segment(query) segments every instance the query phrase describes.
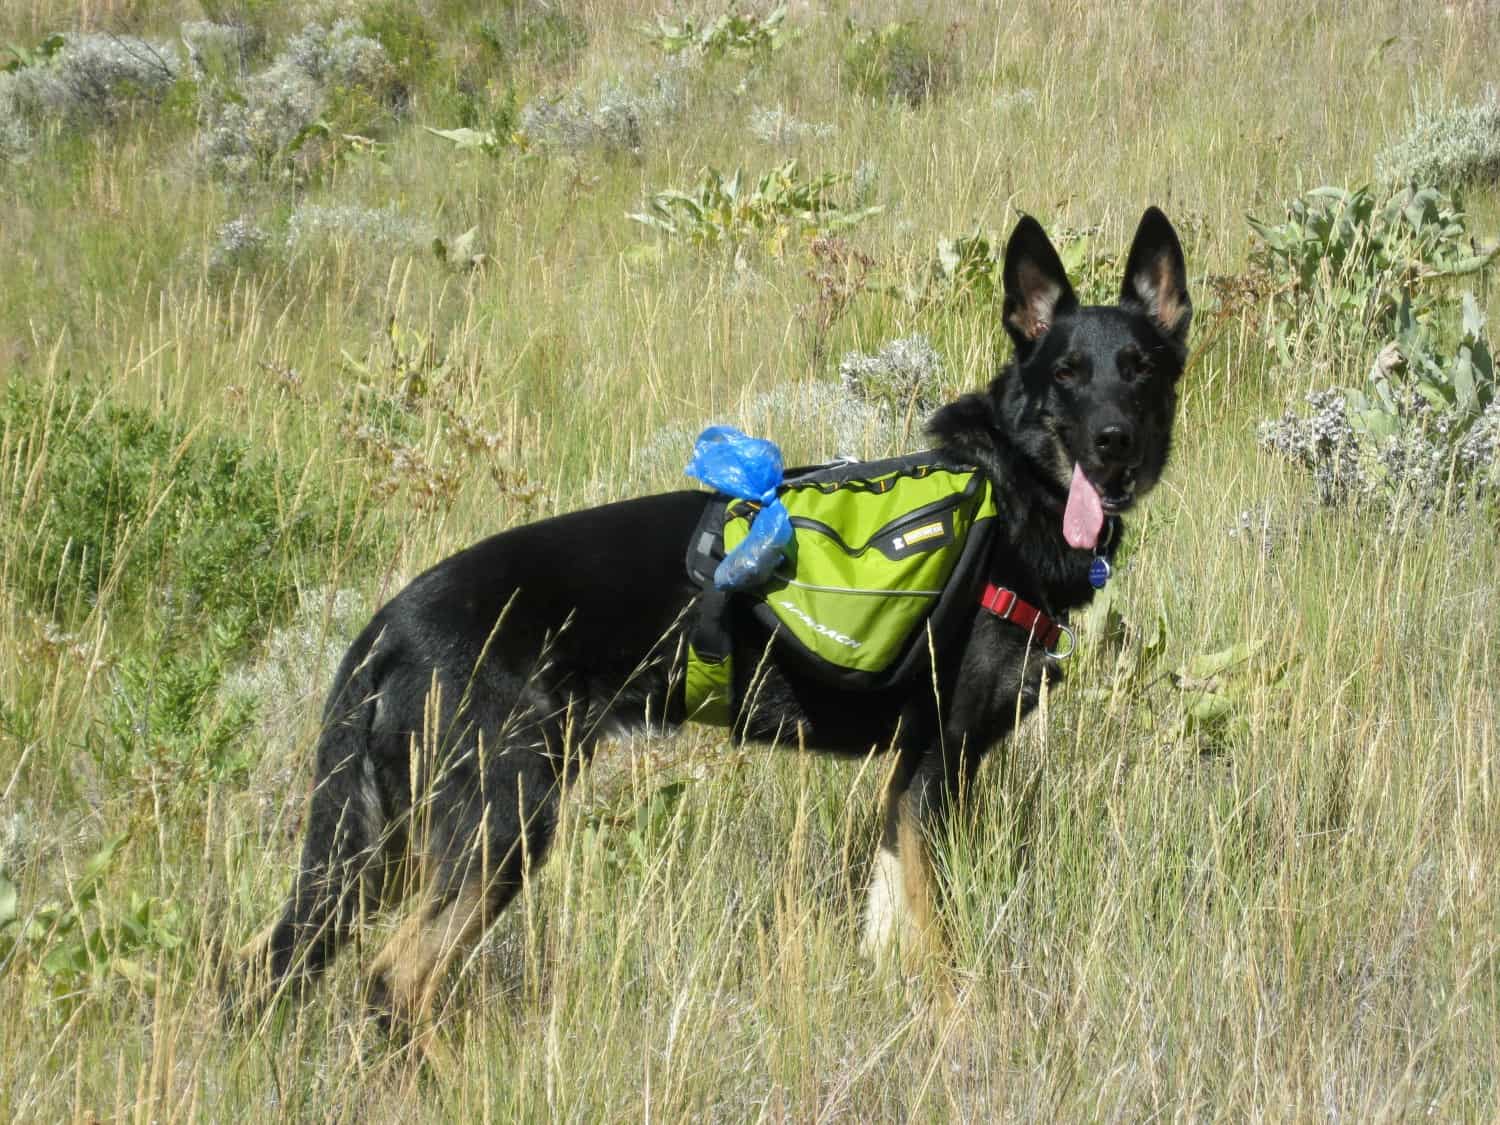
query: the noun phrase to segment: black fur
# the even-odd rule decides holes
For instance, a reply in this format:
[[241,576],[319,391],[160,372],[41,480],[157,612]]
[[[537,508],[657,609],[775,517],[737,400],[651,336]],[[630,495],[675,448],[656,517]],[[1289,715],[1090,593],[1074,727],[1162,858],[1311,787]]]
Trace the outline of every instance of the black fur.
[[[270,987],[313,978],[327,965],[358,919],[389,895],[396,870],[418,871],[425,915],[435,918],[466,891],[480,902],[477,932],[516,894],[525,866],[541,862],[555,827],[562,787],[587,761],[600,737],[624,725],[680,721],[682,639],[696,591],[684,573],[684,548],[705,504],[705,493],[677,491],[573,513],[495,535],[423,573],[375,615],[346,655],[325,710],[303,856],[282,916],[249,955],[262,959]],[[984,470],[994,483],[1001,517],[983,578],[1013,589],[1055,616],[1088,602],[1090,551],[1068,547],[1060,519],[1074,462],[1080,463],[1113,514],[1123,512],[1156,483],[1165,465],[1190,313],[1182,251],[1169,221],[1155,208],[1146,211],[1133,244],[1118,306],[1081,308],[1042,227],[1023,217],[1006,248],[1004,314],[1016,356],[984,392],[968,394],[934,414],[928,432],[945,451]],[[1057,670],[1024,631],[979,609],[956,635],[935,638],[935,666],[919,670],[906,690],[867,694],[832,690],[773,648],[747,611],[734,614],[739,689],[746,700],[736,735],[858,755],[895,744],[898,755],[886,804],[885,848],[895,852],[903,816],[929,831],[951,805],[985,754],[1034,706],[1043,676]],[[383,969],[370,986],[378,1007],[408,1007]]]

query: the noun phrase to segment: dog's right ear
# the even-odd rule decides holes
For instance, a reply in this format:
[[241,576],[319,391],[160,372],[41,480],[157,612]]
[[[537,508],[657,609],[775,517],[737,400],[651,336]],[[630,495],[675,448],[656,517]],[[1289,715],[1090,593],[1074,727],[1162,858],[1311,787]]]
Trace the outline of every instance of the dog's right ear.
[[1076,309],[1077,302],[1062,262],[1041,225],[1029,215],[1022,215],[1006,245],[1003,273],[1004,298],[1003,315],[1005,326],[1020,353],[1024,353],[1048,331],[1059,315]]

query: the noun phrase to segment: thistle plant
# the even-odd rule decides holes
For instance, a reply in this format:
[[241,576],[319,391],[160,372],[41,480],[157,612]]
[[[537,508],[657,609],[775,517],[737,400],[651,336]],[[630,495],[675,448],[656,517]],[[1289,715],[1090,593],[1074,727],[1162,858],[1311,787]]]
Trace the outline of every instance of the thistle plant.
[[751,187],[740,169],[727,178],[715,168],[704,168],[698,186],[690,191],[667,190],[653,194],[644,211],[627,216],[647,227],[706,248],[728,246],[736,252],[752,240],[762,237],[778,255],[790,238],[800,236],[809,239],[849,229],[882,209],[878,206],[847,208],[835,199],[834,192],[848,181],[847,176],[830,172],[804,179],[797,160],[793,159],[761,175]]
[[732,54],[764,57],[778,50],[784,42],[787,7],[782,3],[763,15],[749,15],[732,10],[702,25],[690,17],[675,25],[659,17],[655,26],[645,30],[645,35],[667,54],[676,54],[692,51],[709,58],[717,58]]
[[1480,272],[1494,260],[1500,245],[1478,250],[1469,236],[1467,220],[1457,201],[1434,187],[1405,187],[1379,200],[1370,186],[1344,189],[1325,185],[1289,202],[1285,221],[1276,223],[1247,218],[1259,241],[1251,257],[1282,286],[1284,317],[1300,317],[1310,311],[1373,326],[1389,325],[1403,296],[1422,308],[1433,282]]

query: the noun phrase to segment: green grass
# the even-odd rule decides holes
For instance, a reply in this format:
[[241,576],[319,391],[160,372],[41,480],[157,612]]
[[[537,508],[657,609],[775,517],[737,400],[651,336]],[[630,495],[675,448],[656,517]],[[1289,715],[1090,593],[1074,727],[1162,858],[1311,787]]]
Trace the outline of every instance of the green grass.
[[[400,100],[354,106],[376,149],[324,137],[298,153],[297,177],[227,183],[202,173],[192,151],[202,114],[191,89],[102,126],[41,123],[27,163],[0,167],[0,379],[0,895],[0,1114],[16,1120],[724,1119],[1492,1119],[1500,1080],[1500,796],[1496,774],[1500,554],[1493,508],[1386,526],[1376,513],[1318,509],[1308,479],[1257,449],[1256,426],[1313,387],[1359,384],[1374,358],[1311,330],[1291,372],[1267,354],[1268,297],[1217,309],[1206,279],[1248,269],[1248,213],[1271,218],[1308,186],[1364,183],[1420,105],[1473,103],[1487,75],[1484,5],[1081,5],[887,5],[859,14],[863,30],[918,19],[907,38],[940,61],[945,80],[913,107],[852,79],[845,16],[793,6],[777,52],[709,59],[679,72],[680,115],[644,126],[639,150],[538,145],[463,153],[421,127],[514,128],[513,105],[576,88],[594,101],[616,76],[638,93],[670,65],[644,34],[653,6],[442,3],[367,5],[367,30],[399,54]],[[884,759],[852,764],[730,748],[707,730],[610,746],[578,788],[550,862],[460,975],[443,1021],[461,1072],[447,1084],[410,1076],[361,1017],[353,956],[304,1011],[246,1031],[220,1025],[214,979],[220,955],[265,923],[295,862],[320,697],[341,644],[411,575],[481,536],[529,518],[681,482],[652,437],[741,416],[765,393],[793,399],[834,380],[841,356],[920,331],[942,352],[952,395],[987,380],[998,349],[996,314],[980,302],[909,302],[941,240],[983,230],[1000,239],[1024,209],[1053,229],[1099,226],[1093,248],[1119,254],[1145,204],[1161,204],[1183,233],[1199,312],[1169,478],[1149,500],[1114,604],[1136,628],[1121,655],[1090,633],[1067,685],[983,773],[973,818],[944,843],[956,1004],[935,1004],[933,982],[894,980],[857,957],[859,915]],[[700,182],[703,167],[757,174],[797,155],[807,176],[866,173],[876,213],[842,236],[875,261],[866,287],[820,328],[813,259],[799,235],[731,257],[664,238],[627,219],[659,191]],[[287,247],[290,218],[308,204],[387,209],[447,240],[477,226],[478,269],[441,262],[426,243],[344,234]],[[282,5],[125,4],[97,9],[103,28],[176,42],[176,20],[242,14],[269,33],[259,70],[303,22]],[[1199,730],[1170,672],[1195,655],[1260,642],[1236,683],[1235,723]],[[76,7],[38,0],[0,12],[0,44],[76,28]],[[244,216],[270,235],[250,273],[210,273],[217,231]],[[773,105],[836,132],[798,147],[755,139],[748,112]],[[833,453],[824,424],[773,433],[795,461]],[[1465,198],[1480,240],[1495,239],[1500,190],[1479,184]],[[1271,537],[1229,534],[1244,512],[1269,513]],[[901,433],[882,429],[858,453],[896,452]],[[1130,664],[1156,621],[1165,647]],[[1500,302],[1482,282],[1474,288],[1496,324]]]

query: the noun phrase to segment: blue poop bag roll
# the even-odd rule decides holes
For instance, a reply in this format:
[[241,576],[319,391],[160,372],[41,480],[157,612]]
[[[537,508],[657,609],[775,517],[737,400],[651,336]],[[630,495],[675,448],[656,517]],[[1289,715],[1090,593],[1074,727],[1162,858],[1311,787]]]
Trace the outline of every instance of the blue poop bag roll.
[[769,440],[753,438],[730,426],[714,426],[704,430],[695,443],[694,456],[684,472],[718,491],[734,497],[762,503],[743,542],[716,567],[714,585],[720,590],[747,588],[766,583],[782,560],[784,548],[793,535],[789,515],[776,493],[783,479],[783,463],[779,448]]

